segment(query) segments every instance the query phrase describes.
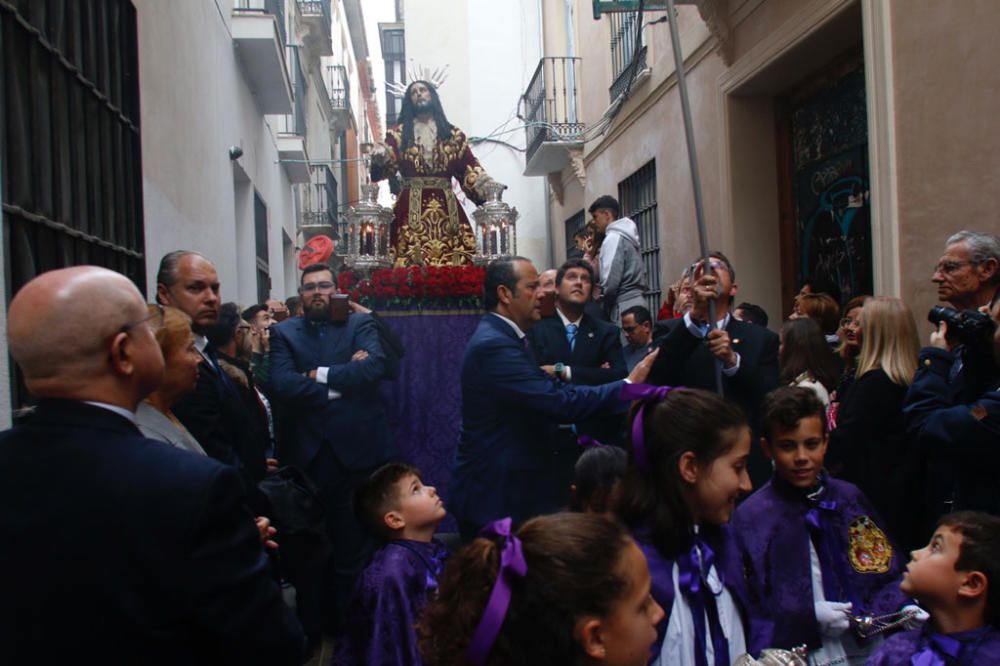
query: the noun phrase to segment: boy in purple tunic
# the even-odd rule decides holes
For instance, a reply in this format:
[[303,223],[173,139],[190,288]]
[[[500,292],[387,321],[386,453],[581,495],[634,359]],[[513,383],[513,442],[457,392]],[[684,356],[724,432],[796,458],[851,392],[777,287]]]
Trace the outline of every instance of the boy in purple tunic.
[[913,552],[901,585],[902,591],[917,598],[930,612],[930,621],[921,629],[900,633],[886,640],[867,663],[871,666],[927,666],[1000,664],[1000,603],[991,587],[1000,580],[1000,517],[978,512],[959,512],[942,517],[928,547]]
[[332,662],[333,666],[417,666],[421,664],[415,627],[420,611],[437,588],[437,580],[448,554],[446,546],[432,537],[447,513],[434,487],[422,485],[418,469],[403,463],[388,463],[376,471],[358,490],[355,496],[355,509],[360,520],[376,535],[387,542],[376,552],[358,580],[351,605],[346,633],[338,646]]
[[[810,664],[863,664],[878,641],[864,638],[851,630],[850,616],[894,616],[912,601],[899,591],[902,560],[863,493],[852,484],[829,477],[823,470],[827,438],[824,406],[810,388],[784,387],[771,392],[764,401],[762,449],[774,464],[774,477],[738,508],[733,520],[746,563],[762,594],[752,613],[771,617],[775,625],[771,647],[786,649],[806,645]],[[915,606],[908,610],[926,618]]]

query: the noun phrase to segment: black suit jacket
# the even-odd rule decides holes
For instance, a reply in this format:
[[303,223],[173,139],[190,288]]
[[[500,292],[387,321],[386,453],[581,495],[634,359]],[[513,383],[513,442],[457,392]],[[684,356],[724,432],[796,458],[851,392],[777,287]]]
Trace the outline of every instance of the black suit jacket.
[[60,664],[93,654],[101,664],[301,664],[303,635],[294,615],[285,605],[272,578],[237,471],[216,461],[144,437],[127,419],[103,408],[72,401],[43,401],[25,424],[0,434],[0,571],[5,573],[0,602],[0,641],[4,664]]
[[[171,410],[212,458],[245,470],[249,486],[261,480],[266,472],[265,453],[268,442],[264,433],[254,427],[257,417],[247,410],[247,405],[232,379],[228,378],[222,369],[203,358],[199,366],[198,380],[195,390],[182,398]],[[205,352],[211,356],[215,355],[210,345]]]
[[[749,464],[750,477],[755,487],[762,485],[770,476],[770,467],[756,443],[759,432],[759,411],[765,395],[778,386],[778,336],[766,328],[730,317],[726,330],[729,334],[734,349],[740,356],[740,367],[733,377],[722,376],[723,396],[741,405],[754,433]],[[715,357],[710,353],[704,340],[691,334],[684,324],[683,317],[657,324],[660,353],[649,374],[648,382],[657,385],[681,386],[715,391]]]
[[[610,323],[596,320],[586,315],[581,319],[572,351],[561,318],[557,315],[541,319],[527,334],[539,365],[548,365],[561,362],[571,367],[571,382],[575,384],[598,385],[625,378],[628,373],[620,341],[618,327]],[[606,362],[610,364],[610,368],[599,367]]]

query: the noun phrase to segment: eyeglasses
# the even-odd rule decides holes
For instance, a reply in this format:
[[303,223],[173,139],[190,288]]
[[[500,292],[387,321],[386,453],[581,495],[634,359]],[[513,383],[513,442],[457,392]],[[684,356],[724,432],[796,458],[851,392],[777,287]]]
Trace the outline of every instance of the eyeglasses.
[[327,291],[333,289],[335,285],[333,282],[327,281],[321,281],[321,282],[301,284],[300,291],[303,293],[308,293],[316,290]]
[[942,261],[936,265],[934,273],[952,274],[964,266],[969,265],[973,266],[978,265],[979,262],[973,261]]
[[151,305],[156,309],[151,314],[135,322],[123,325],[120,329],[120,333],[126,333],[131,329],[144,323],[148,323],[149,327],[154,331],[163,327],[165,311],[163,305],[156,303]]
[[840,326],[843,328],[860,328],[862,324],[861,319],[853,319],[844,317],[840,322]]

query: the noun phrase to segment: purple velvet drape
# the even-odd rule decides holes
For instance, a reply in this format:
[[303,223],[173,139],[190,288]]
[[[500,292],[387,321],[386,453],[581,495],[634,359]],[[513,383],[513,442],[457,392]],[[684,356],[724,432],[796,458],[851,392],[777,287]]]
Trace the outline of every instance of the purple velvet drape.
[[[461,367],[465,349],[483,314],[467,310],[447,311],[383,312],[378,314],[402,339],[406,352],[401,362],[399,376],[395,381],[382,383],[382,390],[389,422],[400,458],[421,469],[424,483],[435,486],[447,505],[449,480],[459,437],[461,421]],[[455,525],[450,516],[441,526],[440,531],[454,531]]]

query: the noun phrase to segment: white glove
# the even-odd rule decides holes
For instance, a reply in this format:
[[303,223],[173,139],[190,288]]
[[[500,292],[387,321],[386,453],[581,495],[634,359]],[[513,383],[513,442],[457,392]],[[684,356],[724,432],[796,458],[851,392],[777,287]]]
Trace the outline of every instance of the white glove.
[[814,604],[815,616],[820,628],[820,632],[826,637],[835,638],[840,636],[850,627],[849,612],[853,605],[849,602],[841,602],[819,601]]
[[903,627],[908,630],[920,628],[930,617],[927,611],[914,604],[910,604],[903,607],[900,612],[905,613],[911,613],[912,615],[903,623]]

